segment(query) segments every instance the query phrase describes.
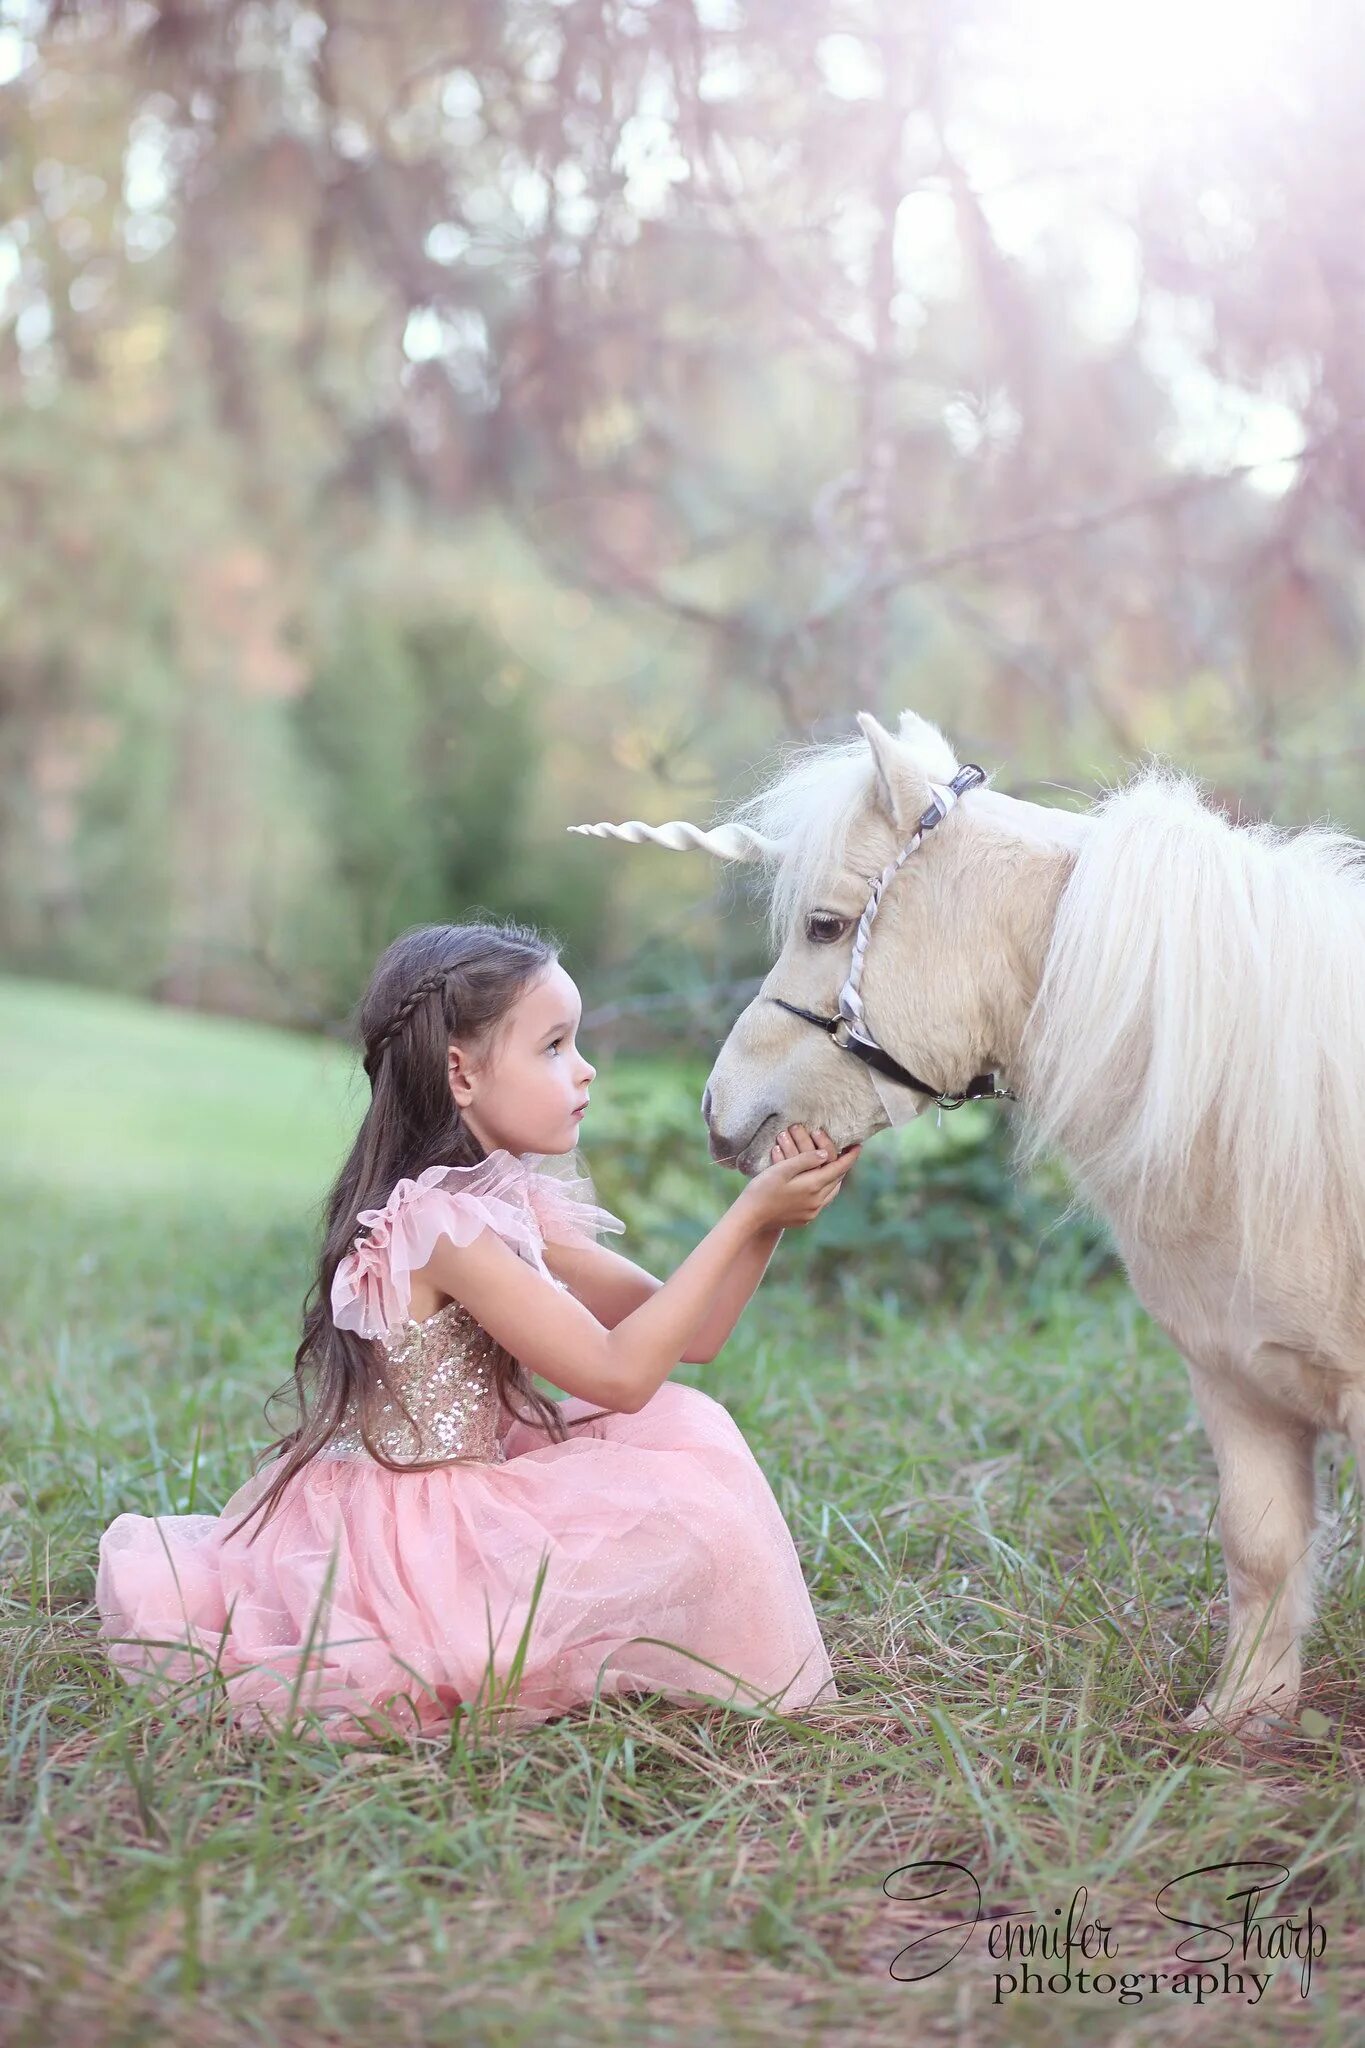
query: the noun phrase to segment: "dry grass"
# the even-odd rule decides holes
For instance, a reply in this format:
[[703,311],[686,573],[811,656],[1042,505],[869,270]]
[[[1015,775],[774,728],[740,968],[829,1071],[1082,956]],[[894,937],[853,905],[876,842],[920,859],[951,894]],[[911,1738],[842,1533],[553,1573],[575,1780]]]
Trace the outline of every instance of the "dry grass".
[[[288,2043],[925,2041],[1353,2044],[1365,2038],[1362,1620],[1359,1497],[1349,1461],[1324,1459],[1326,1594],[1310,1649],[1309,1724],[1257,1748],[1183,1732],[1177,1718],[1211,1670],[1222,1628],[1212,1469],[1179,1363],[1118,1282],[1054,1300],[1043,1315],[1006,1299],[852,1321],[816,1312],[778,1273],[715,1365],[685,1371],[730,1405],[771,1479],[792,1528],[835,1661],[841,1701],[803,1720],[621,1700],[518,1737],[456,1729],[451,1740],[362,1752],[315,1741],[235,1738],[219,1720],[166,1721],[111,1676],[93,1639],[93,1567],[99,1531],[117,1511],[219,1506],[267,1435],[260,1403],[285,1374],[307,1233],[272,1210],[239,1215],[60,1188],[35,1203],[29,1181],[6,1188],[0,1651],[0,2037],[8,2043]],[[1313,1907],[1328,1936],[1306,2001],[1288,1964],[1254,2008],[1237,1996],[1043,1994],[996,2005],[986,1926],[929,1982],[897,1982],[890,1966],[944,1906],[913,1902],[889,1874],[924,1858],[958,1859],[977,1873],[986,1914],[1055,1916],[1081,1884],[1120,1942],[1119,1970],[1177,1969],[1154,1899],[1162,1884],[1199,1866],[1258,1857],[1293,1874],[1262,1917]]]

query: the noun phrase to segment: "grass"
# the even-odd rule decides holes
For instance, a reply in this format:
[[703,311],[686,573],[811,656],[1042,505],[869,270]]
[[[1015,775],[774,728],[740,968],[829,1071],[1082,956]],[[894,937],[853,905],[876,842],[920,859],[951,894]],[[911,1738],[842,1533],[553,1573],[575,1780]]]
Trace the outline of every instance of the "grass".
[[[807,1719],[615,1701],[534,1732],[355,1751],[312,1739],[235,1740],[217,1720],[168,1723],[110,1675],[94,1638],[93,1567],[99,1532],[116,1513],[217,1509],[268,1437],[261,1402],[287,1376],[318,1202],[357,1103],[345,1053],[251,1028],[12,982],[0,987],[4,1128],[15,1135],[0,1180],[5,1250],[0,1516],[0,2037],[7,2042],[566,2042],[835,2041],[1360,2043],[1364,2014],[1360,1498],[1346,1457],[1323,1460],[1328,1519],[1322,1617],[1310,1643],[1307,1727],[1273,1745],[1185,1735],[1177,1719],[1213,1670],[1223,1622],[1212,1465],[1179,1361],[1118,1281],[1048,1298],[982,1283],[966,1301],[918,1312],[885,1297],[823,1308],[776,1268],[719,1360],[680,1372],[726,1402],[747,1434],[789,1520],[835,1664],[840,1703]],[[898,1981],[927,1952],[907,1945],[956,1911],[900,1870],[930,1857],[971,1866],[987,1913],[1059,1919],[1080,1885],[1120,1949],[1115,1972],[1180,1969],[1153,1903],[1161,1885],[1196,1867],[1254,1857],[1292,1873],[1261,1917],[1316,1915],[1328,1943],[1301,1998],[1299,1963],[1282,1965],[1255,2007],[1233,1993],[1031,1994],[998,2006],[985,1925],[931,1979]],[[605,1151],[612,1097],[647,1085],[624,1065],[599,1077]]]

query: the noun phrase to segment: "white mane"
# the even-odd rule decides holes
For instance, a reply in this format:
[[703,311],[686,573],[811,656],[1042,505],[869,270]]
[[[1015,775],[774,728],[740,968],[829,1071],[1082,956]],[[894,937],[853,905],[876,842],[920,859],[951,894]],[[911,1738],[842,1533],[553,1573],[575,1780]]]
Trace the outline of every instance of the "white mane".
[[1064,1151],[1093,1199],[1123,1213],[1178,1202],[1198,1150],[1238,1225],[1244,1260],[1308,1213],[1329,1216],[1365,1256],[1365,846],[1344,832],[1315,827],[1292,835],[1263,824],[1236,826],[1202,802],[1196,782],[1158,765],[1098,802],[1060,901],[1041,981],[1023,1039],[1031,1128],[1022,1153],[1027,1163],[1046,1145]]

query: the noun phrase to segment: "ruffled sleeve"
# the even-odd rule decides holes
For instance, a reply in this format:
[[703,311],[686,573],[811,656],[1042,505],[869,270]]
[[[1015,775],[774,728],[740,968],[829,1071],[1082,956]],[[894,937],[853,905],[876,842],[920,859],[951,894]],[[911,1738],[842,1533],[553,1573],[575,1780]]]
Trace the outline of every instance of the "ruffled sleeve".
[[498,1149],[470,1167],[431,1166],[415,1179],[399,1179],[383,1208],[359,1211],[356,1222],[363,1228],[336,1269],[330,1294],[333,1324],[371,1339],[400,1330],[410,1318],[411,1274],[427,1264],[440,1237],[465,1246],[488,1226],[555,1287],[563,1287],[544,1264],[543,1242],[591,1241],[597,1230],[623,1230],[625,1225],[591,1199],[591,1182],[579,1174],[566,1179],[532,1170],[525,1157]]
[[601,1232],[622,1233],[627,1226],[596,1200],[593,1184],[586,1172],[552,1170],[539,1164],[540,1155],[522,1155],[530,1167],[527,1183],[528,1196],[543,1238],[549,1243],[592,1243]]
[[537,1225],[524,1192],[525,1169],[509,1154],[498,1150],[470,1167],[431,1166],[416,1178],[397,1181],[383,1208],[359,1211],[356,1222],[364,1228],[336,1269],[330,1296],[334,1325],[373,1339],[402,1328],[410,1317],[411,1275],[427,1263],[441,1235],[457,1245],[469,1244],[483,1228],[490,1227],[541,1273],[545,1273]]

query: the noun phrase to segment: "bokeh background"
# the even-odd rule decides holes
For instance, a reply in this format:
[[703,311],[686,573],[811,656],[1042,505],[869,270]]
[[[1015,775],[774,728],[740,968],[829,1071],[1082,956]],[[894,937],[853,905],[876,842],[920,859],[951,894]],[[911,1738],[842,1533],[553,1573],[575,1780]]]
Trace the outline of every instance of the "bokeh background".
[[1358,146],[1365,45],[1346,0],[1155,0],[1143,9],[1078,1],[510,0],[506,3],[0,0],[0,954],[8,970],[308,1028],[335,1026],[384,940],[408,922],[494,908],[550,925],[604,1030],[704,1047],[738,1008],[733,984],[762,967],[757,930],[710,866],[567,837],[579,819],[712,815],[784,741],[847,731],[854,711],[923,710],[1016,790],[1071,802],[1153,747],[1193,767],[1244,814],[1362,822],[1361,544],[1365,531],[1365,163]]
[[[279,1430],[325,1192],[366,1100],[346,1024],[377,950],[412,922],[513,914],[557,936],[586,1003],[580,1042],[599,1069],[582,1153],[636,1260],[668,1273],[739,1190],[707,1157],[697,1103],[713,1053],[768,961],[744,870],[570,836],[576,821],[713,817],[794,743],[919,709],[1017,794],[1074,806],[1153,751],[1194,770],[1235,815],[1364,828],[1365,38],[1350,0],[466,0],[0,0],[0,2039],[5,2043],[574,2043],[1002,2040],[985,1950],[917,1990],[889,1973],[922,1917],[883,1880],[916,1857],[955,1857],[980,1872],[987,1910],[1056,1915],[1083,1885],[1135,1968],[1172,1965],[1151,1901],[1175,1873],[1250,1856],[1282,1862],[1330,1935],[1307,1999],[1288,1970],[1250,2019],[1239,1997],[1200,2009],[1201,2043],[1351,2048],[1365,2001],[1361,1488],[1349,1461],[1323,1451],[1323,1600],[1299,1727],[1270,1755],[1211,1750],[1179,1725],[1217,1666],[1225,1625],[1213,1464],[1180,1362],[1057,1179],[1010,1174],[1008,1123],[986,1107],[878,1135],[817,1225],[789,1233],[722,1355],[677,1373],[727,1404],[774,1486],[835,1662],[841,1701],[818,1728],[622,1701],[503,1748],[464,1722],[434,1754],[232,1744],[219,1716],[164,1720],[112,1675],[94,1632],[96,1545],[115,1514],[217,1512]],[[1133,2039],[1129,2007],[1042,1999],[1003,2019],[1019,2047]]]

